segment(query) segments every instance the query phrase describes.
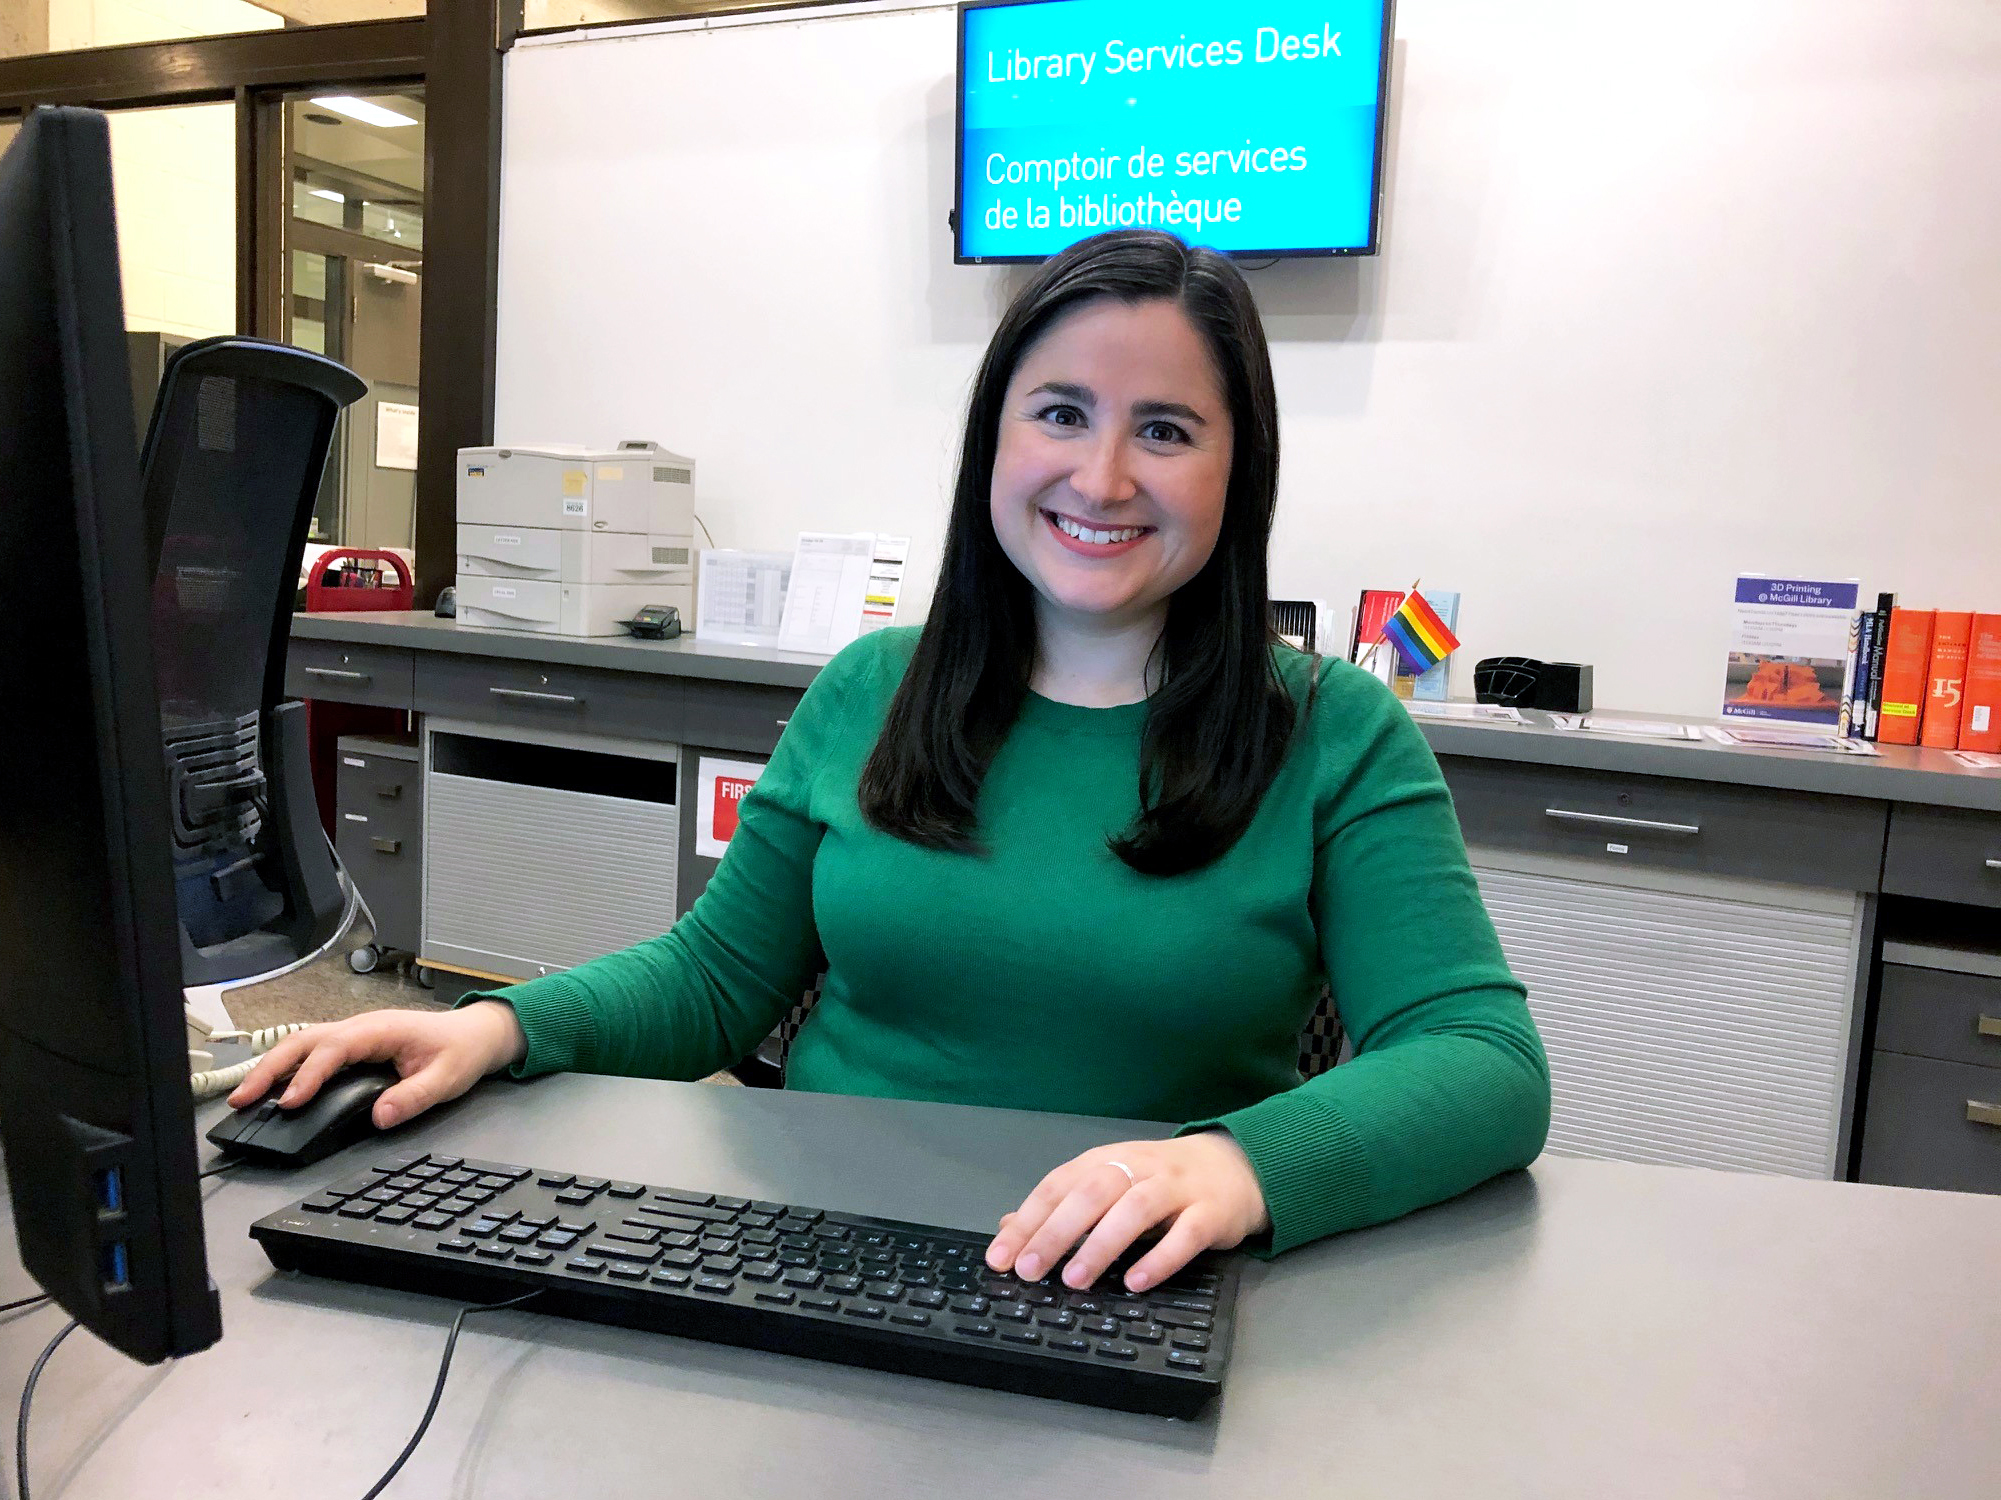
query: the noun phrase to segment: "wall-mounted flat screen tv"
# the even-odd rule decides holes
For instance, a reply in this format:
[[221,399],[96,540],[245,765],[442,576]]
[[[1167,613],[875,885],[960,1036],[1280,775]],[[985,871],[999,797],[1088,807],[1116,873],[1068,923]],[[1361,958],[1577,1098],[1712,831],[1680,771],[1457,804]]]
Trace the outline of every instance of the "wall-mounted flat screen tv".
[[1373,254],[1377,248],[1379,188],[1392,0],[971,0],[960,7],[955,253],[959,263],[1038,262],[1091,234],[1114,228],[1157,227],[1243,258]]

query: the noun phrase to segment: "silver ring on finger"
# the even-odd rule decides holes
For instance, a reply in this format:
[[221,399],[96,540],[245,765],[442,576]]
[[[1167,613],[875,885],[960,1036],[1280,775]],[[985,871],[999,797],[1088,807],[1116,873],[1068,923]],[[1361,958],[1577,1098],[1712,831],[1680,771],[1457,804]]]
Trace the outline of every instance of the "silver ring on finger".
[[1130,1187],[1136,1185],[1136,1176],[1131,1167],[1121,1161],[1110,1161],[1105,1164],[1116,1168],[1126,1175]]

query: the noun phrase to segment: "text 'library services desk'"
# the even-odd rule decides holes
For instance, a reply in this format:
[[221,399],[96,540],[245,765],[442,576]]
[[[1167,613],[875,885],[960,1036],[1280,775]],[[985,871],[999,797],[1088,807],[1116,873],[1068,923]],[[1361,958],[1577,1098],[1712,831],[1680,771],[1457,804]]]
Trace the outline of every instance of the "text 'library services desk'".
[[[680,1497],[1187,1496],[1523,1496],[1990,1497],[2001,1468],[2001,1305],[1993,1281],[2001,1199],[1648,1166],[1548,1158],[1443,1207],[1302,1249],[1247,1273],[1225,1395],[1199,1419],[1180,1423],[509,1311],[468,1323],[434,1427],[390,1494],[417,1497]],[[241,1168],[208,1188],[208,1237],[226,1335],[215,1349],[159,1370],[130,1366],[82,1336],[61,1348],[37,1394],[33,1443],[37,1496],[353,1500],[388,1466],[424,1407],[454,1303],[275,1272],[244,1233],[254,1219],[390,1150],[428,1149],[980,1229],[1015,1204],[1049,1166],[1091,1145],[1163,1129],[1114,1120],[563,1075],[524,1085],[494,1083],[437,1117],[294,1175]],[[48,1310],[0,1323],[0,1389],[13,1394],[59,1315]]]

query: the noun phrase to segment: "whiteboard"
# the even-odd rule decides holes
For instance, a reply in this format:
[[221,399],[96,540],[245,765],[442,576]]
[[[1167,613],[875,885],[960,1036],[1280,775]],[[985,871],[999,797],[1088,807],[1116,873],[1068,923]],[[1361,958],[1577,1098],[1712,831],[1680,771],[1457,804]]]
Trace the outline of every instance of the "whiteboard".
[[[1600,705],[1697,714],[1718,707],[1734,575],[1747,568],[1862,579],[1918,605],[2001,608],[2001,447],[1985,435],[2001,410],[2001,172],[2001,7],[1950,0],[1628,0],[1402,0],[1393,60],[1382,257],[1250,271],[1273,338],[1286,444],[1272,575],[1275,594],[1336,600],[1417,577],[1460,592],[1467,658],[1507,651],[1595,662]],[[719,546],[785,551],[801,529],[912,536],[908,621],[928,606],[966,392],[1003,300],[1022,272],[951,264],[954,12],[946,6],[761,15],[517,45],[506,61],[496,441],[658,440],[701,461],[698,509]]]

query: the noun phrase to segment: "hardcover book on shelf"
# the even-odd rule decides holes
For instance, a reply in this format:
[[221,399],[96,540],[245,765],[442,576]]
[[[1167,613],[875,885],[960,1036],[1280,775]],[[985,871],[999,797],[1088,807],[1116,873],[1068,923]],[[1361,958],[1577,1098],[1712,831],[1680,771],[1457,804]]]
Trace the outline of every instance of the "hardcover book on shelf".
[[2001,614],[1976,614],[1972,621],[1958,749],[1970,752],[2001,753]]
[[1812,580],[1741,574],[1736,581],[1735,607],[1722,710],[1725,717],[1773,721],[1838,731],[1850,622],[1858,602],[1859,580]]
[[1854,737],[1858,686],[1860,682],[1862,664],[1866,659],[1866,651],[1862,642],[1862,629],[1866,614],[1857,611],[1850,618],[1846,660],[1840,702],[1837,732],[1845,736]]
[[1893,745],[1917,745],[1931,652],[1931,640],[1935,611],[1898,608],[1893,610],[1885,659],[1878,743]]
[[1940,610],[1935,616],[1919,743],[1928,748],[1952,749],[1958,746],[1972,612]]

